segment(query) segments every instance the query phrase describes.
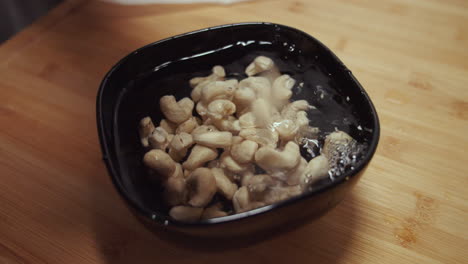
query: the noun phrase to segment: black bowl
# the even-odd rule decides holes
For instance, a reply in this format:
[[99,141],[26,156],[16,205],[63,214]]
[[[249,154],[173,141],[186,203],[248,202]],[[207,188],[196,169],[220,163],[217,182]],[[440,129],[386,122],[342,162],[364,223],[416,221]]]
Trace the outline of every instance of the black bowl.
[[[97,119],[99,136],[104,160],[115,187],[136,215],[149,226],[157,230],[175,230],[187,234],[207,236],[228,236],[248,234],[319,217],[338,204],[361,176],[376,150],[379,138],[379,123],[376,111],[370,99],[360,84],[346,67],[327,47],[306,33],[290,27],[269,23],[241,23],[204,29],[176,36],[147,45],[131,53],[116,64],[106,75],[99,89],[97,100]],[[159,98],[164,95],[171,94],[179,98],[189,95],[190,89],[188,82],[191,77],[207,75],[213,65],[223,65],[232,78],[243,78],[244,67],[258,55],[271,56],[282,72],[287,73],[297,80],[293,99],[306,99],[319,109],[308,114],[313,124],[324,131],[343,130],[368,147],[361,160],[354,169],[333,180],[329,179],[322,182],[312,191],[285,201],[243,213],[192,223],[181,223],[170,218],[160,196],[161,188],[148,180],[147,170],[142,163],[144,151],[140,144],[137,129],[139,120],[149,114],[156,121],[160,120],[162,115],[159,109]]]

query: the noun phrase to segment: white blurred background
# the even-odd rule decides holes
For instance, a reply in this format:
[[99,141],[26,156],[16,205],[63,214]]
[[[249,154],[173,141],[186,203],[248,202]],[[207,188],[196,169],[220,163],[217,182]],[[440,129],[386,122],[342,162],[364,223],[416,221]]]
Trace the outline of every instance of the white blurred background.
[[[47,14],[48,11],[64,0],[0,0],[0,44],[14,35],[43,15]],[[129,5],[138,4],[138,5],[145,4],[155,4],[159,3],[166,4],[184,4],[201,2],[206,3],[213,3],[228,4],[236,2],[247,1],[249,0],[96,0],[99,1],[103,1],[112,3]]]
[[103,1],[116,3],[121,4],[132,4],[130,5],[139,4],[158,4],[156,3],[163,4],[179,4],[200,3],[215,3],[228,4],[236,2],[249,1],[247,0],[101,0]]
[[41,16],[45,14],[52,8],[59,4],[63,0],[0,0],[0,44],[6,40]]

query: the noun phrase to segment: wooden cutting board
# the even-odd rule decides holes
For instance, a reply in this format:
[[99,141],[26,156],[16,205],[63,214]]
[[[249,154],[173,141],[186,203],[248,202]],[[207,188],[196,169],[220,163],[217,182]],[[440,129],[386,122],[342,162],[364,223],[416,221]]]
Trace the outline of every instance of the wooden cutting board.
[[[86,0],[72,0],[66,2],[0,47],[0,263],[307,263],[468,263],[468,57],[468,2],[461,0],[413,0],[377,1],[367,0],[293,1],[289,0],[253,1],[233,5],[121,6]],[[365,175],[347,199],[329,214],[319,220],[256,244],[248,244],[229,250],[212,249],[208,244],[192,248],[167,241],[150,233],[129,212],[113,188],[101,159],[95,120],[95,98],[101,78],[118,59],[142,45],[173,35],[209,26],[244,21],[269,21],[297,27],[320,39],[334,51],[354,73],[371,96],[380,115],[382,130],[379,148]]]

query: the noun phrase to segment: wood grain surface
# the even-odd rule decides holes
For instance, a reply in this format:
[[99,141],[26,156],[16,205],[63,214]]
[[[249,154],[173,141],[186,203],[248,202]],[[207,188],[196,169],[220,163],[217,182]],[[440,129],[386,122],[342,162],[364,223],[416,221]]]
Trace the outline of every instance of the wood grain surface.
[[[72,0],[66,2],[0,47],[0,263],[237,263],[468,263],[468,2],[463,0],[397,0],[393,1],[349,0],[309,1],[273,0],[253,1],[231,5],[121,6],[86,0]],[[299,28],[318,38],[331,48],[354,73],[373,99],[381,119],[382,133],[379,148],[363,178],[345,201],[322,219],[254,244],[241,243],[233,249],[221,249],[202,244],[195,247],[183,246],[150,233],[133,216],[119,198],[111,183],[101,159],[95,119],[95,102],[98,86],[103,76],[118,59],[142,45],[173,35],[210,26],[242,21],[271,21]]]

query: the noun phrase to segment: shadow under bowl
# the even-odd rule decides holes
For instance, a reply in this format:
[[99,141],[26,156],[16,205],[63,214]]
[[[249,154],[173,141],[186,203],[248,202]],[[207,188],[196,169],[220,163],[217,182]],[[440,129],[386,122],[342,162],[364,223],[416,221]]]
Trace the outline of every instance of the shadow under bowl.
[[[375,152],[378,143],[380,130],[376,111],[366,92],[345,65],[323,44],[304,32],[287,26],[270,23],[241,23],[213,27],[179,35],[147,45],[133,52],[121,60],[107,73],[99,89],[97,100],[97,115],[98,131],[104,160],[116,189],[135,214],[149,227],[156,230],[169,230],[191,235],[209,237],[229,237],[276,229],[281,226],[313,219],[322,215],[338,204],[361,176]],[[149,180],[148,171],[141,161],[145,151],[140,144],[138,133],[138,122],[145,116],[151,116],[154,122],[159,122],[163,116],[159,109],[159,98],[165,95],[173,95],[178,98],[189,96],[191,89],[188,84],[191,77],[208,75],[214,65],[221,65],[226,69],[227,77],[240,79],[245,78],[244,69],[257,55],[264,55],[272,58],[281,72],[291,75],[296,81],[292,100],[305,99],[318,108],[308,113],[312,124],[327,133],[338,129],[346,132],[358,141],[368,146],[360,161],[351,170],[338,177],[323,181],[311,191],[291,199],[243,213],[192,223],[183,223],[171,219],[161,197],[161,187]]]

